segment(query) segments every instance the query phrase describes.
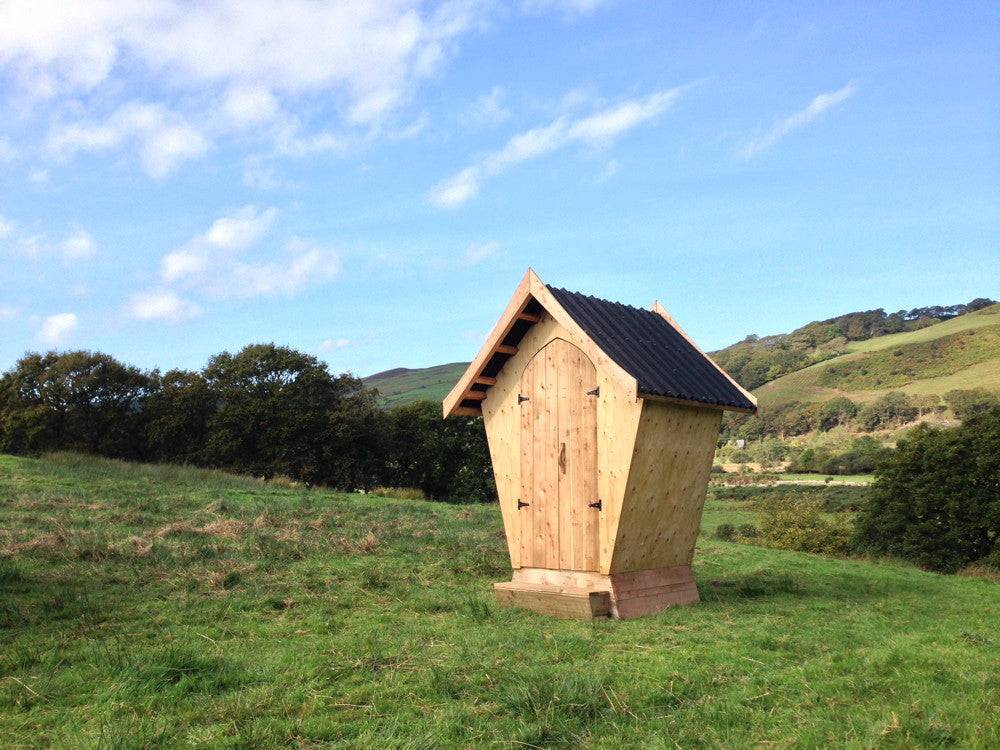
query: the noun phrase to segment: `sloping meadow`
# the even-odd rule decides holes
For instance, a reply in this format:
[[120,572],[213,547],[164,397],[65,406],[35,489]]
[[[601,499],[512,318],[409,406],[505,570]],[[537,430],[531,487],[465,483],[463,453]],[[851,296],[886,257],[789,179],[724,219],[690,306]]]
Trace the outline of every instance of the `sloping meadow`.
[[[61,454],[38,460],[0,457],[0,735],[8,745],[273,747],[678,746],[997,747],[1000,743],[1000,586],[989,581],[933,575],[900,565],[848,561],[721,542],[703,534],[694,560],[703,603],[635,621],[583,623],[496,608],[490,584],[510,575],[496,506],[460,506],[344,494],[181,467],[146,466]],[[710,500],[705,526],[747,520],[736,504]]]

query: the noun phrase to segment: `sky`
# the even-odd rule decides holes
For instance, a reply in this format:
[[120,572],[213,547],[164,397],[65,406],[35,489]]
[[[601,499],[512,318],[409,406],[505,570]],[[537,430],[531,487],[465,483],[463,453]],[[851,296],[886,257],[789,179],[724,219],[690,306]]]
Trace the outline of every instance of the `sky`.
[[644,307],[659,299],[703,349],[717,349],[752,334],[766,335],[853,310],[951,304],[1000,293],[1000,3],[653,3],[622,0],[368,0],[232,0],[143,2],[2,0],[0,15],[0,370],[28,351],[96,349],[143,368],[201,368],[212,354],[268,340],[314,354],[336,371],[363,375],[398,366],[415,367],[472,359],[529,265],[548,283]]

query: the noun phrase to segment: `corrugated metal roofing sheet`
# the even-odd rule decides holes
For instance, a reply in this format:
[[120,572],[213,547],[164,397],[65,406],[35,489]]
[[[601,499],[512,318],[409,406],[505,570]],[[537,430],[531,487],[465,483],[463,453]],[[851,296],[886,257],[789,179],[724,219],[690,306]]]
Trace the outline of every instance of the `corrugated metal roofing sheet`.
[[546,285],[556,300],[597,345],[613,360],[637,380],[640,393],[745,409],[755,409],[754,404],[737,388],[696,348],[660,315],[654,312]]

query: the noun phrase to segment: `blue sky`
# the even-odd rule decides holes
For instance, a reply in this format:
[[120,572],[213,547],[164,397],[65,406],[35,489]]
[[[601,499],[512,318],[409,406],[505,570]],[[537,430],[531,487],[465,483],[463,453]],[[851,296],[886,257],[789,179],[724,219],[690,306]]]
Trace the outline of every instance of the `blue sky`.
[[423,366],[471,358],[529,264],[549,283],[647,307],[657,297],[702,346],[709,349],[856,309],[896,309],[1000,295],[1000,7],[995,3],[660,3],[590,0],[336,2],[68,3],[7,1],[0,13],[0,368],[30,349],[100,349],[141,367],[201,367],[211,353],[271,340],[317,354],[335,370],[365,374],[396,366]]

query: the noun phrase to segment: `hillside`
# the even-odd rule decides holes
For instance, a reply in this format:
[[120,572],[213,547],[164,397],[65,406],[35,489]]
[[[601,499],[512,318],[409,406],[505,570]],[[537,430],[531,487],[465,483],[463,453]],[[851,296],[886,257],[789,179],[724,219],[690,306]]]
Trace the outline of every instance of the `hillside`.
[[[857,312],[807,324],[787,334],[759,337],[754,336],[710,354],[743,385],[755,390],[764,408],[794,401],[822,401],[842,394],[858,402],[869,402],[890,389],[917,395],[943,395],[953,389],[984,388],[1000,391],[1000,319],[1000,306],[982,297],[964,305],[934,306],[887,314],[881,310]],[[440,400],[446,395],[468,364],[460,362],[421,369],[397,368],[363,378],[365,384],[378,389],[387,408],[419,399]]]
[[[702,534],[697,543],[694,572],[704,601],[634,621],[563,621],[495,606],[490,584],[510,576],[496,505],[458,506],[329,492],[184,467],[141,465],[62,454],[38,460],[0,456],[0,709],[0,737],[11,747],[758,747],[1000,747],[999,586],[987,580],[930,574],[904,565],[842,560],[726,542]],[[702,531],[754,520],[745,503],[708,499]]]
[[916,331],[894,334],[848,344],[845,353],[782,376],[758,388],[756,392],[763,408],[796,401],[809,402],[826,400],[838,396],[846,396],[857,402],[869,402],[891,389],[914,395],[942,395],[953,389],[983,388],[1000,391],[1000,305],[993,305]]
[[378,389],[381,401],[387,408],[418,400],[440,401],[452,388],[467,366],[468,362],[459,362],[425,368],[396,368],[368,376],[362,379],[366,387]]

